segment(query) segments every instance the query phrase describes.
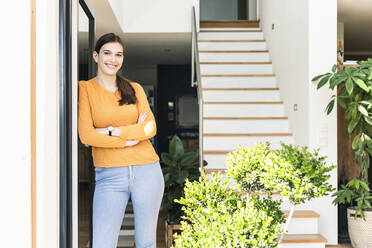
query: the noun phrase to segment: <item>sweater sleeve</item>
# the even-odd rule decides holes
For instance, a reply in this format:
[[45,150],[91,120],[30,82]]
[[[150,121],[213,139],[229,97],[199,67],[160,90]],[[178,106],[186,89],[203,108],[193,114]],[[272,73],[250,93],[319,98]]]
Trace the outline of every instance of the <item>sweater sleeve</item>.
[[82,143],[88,145],[95,147],[114,148],[121,148],[125,147],[126,139],[125,135],[122,135],[122,137],[115,137],[102,134],[96,131],[93,122],[87,89],[86,84],[83,80],[79,84],[79,89],[78,112],[78,124],[79,136]]
[[120,127],[121,131],[121,138],[124,140],[128,139],[129,140],[138,140],[140,141],[148,139],[156,135],[157,130],[156,125],[155,119],[148,102],[147,97],[142,87],[138,84],[134,82],[133,87],[135,88],[137,100],[137,105],[138,113],[141,114],[146,113],[147,115],[146,120],[142,123],[123,126]]

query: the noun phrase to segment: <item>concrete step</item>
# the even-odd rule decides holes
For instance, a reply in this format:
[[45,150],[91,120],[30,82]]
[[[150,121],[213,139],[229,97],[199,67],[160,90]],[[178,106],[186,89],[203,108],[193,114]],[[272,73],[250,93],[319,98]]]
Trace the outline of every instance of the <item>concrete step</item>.
[[[320,217],[320,215],[314,211],[312,210],[295,210],[293,215],[289,223],[288,230],[287,234],[316,234],[319,232],[318,227],[318,221]],[[288,209],[287,211],[283,211],[285,214],[287,218],[289,214],[289,213]],[[283,226],[284,228],[284,223]]]
[[273,74],[273,68],[272,64],[201,64],[200,67],[201,71],[201,75],[226,75],[247,74]]
[[228,28],[200,28],[200,31],[213,31],[218,30],[235,31],[261,31],[261,28],[257,27],[258,28],[234,28],[230,27]]

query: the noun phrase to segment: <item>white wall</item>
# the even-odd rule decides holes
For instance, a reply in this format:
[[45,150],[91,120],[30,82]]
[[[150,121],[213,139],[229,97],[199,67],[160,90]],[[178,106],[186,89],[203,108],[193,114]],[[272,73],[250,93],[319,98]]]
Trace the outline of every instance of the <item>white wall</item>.
[[[330,116],[326,116],[324,110],[329,101],[329,97],[334,93],[325,88],[320,91],[316,90],[316,85],[310,81],[316,75],[329,71],[336,61],[337,15],[337,0],[324,1],[320,0],[309,0],[305,1],[291,0],[260,0],[260,12],[261,26],[264,31],[277,77],[282,99],[285,101],[286,112],[289,117],[296,144],[309,146],[311,148],[321,148],[321,154],[327,155],[329,164],[337,164],[337,124],[336,107]],[[321,216],[319,224],[321,234],[327,238],[330,244],[337,244],[337,208],[331,204],[331,197],[325,197],[297,207],[304,209],[312,209],[318,212]],[[334,170],[330,181],[335,187],[337,184],[337,171]],[[298,111],[294,111],[294,104],[298,104]],[[274,23],[274,30],[271,29]]]
[[1,162],[0,185],[1,204],[0,205],[0,247],[18,247],[27,248],[31,247],[31,206],[30,165],[31,161],[30,128],[30,27],[31,1],[26,1],[21,4],[17,1],[11,1],[0,7],[0,29],[3,35],[0,41],[0,47],[2,48],[0,66],[1,70],[0,111],[1,118],[0,127],[1,132],[0,145]]
[[[197,18],[199,18],[199,0],[183,0],[179,1],[171,0],[160,0],[156,1],[150,0],[108,0],[124,33],[148,32],[152,33],[163,32],[191,32],[191,13],[192,6],[195,6]],[[197,20],[197,26],[200,22]]]

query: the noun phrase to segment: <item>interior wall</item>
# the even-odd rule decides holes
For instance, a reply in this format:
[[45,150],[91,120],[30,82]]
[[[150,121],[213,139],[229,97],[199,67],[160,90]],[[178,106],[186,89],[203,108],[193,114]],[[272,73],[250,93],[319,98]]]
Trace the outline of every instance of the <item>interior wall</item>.
[[203,20],[237,20],[238,16],[238,0],[200,0],[200,19]]
[[[337,28],[337,0],[324,1],[320,0],[309,0],[305,1],[289,0],[276,1],[272,0],[259,0],[261,25],[264,31],[281,94],[285,104],[286,112],[289,117],[291,130],[294,134],[296,144],[309,146],[310,149],[319,148],[322,155],[328,155],[328,164],[337,164],[337,106],[329,117],[324,111],[331,95],[335,93],[326,88],[316,91],[316,84],[310,81],[316,75],[329,71],[336,62]],[[296,207],[299,209],[312,209],[320,213],[319,226],[319,232],[327,238],[329,244],[337,244],[337,208],[333,206],[331,197],[324,197]],[[333,170],[331,176],[330,183],[336,187],[337,183],[337,170]],[[297,111],[293,108],[297,104]]]
[[31,18],[31,1],[26,1],[21,4],[17,1],[11,1],[0,7],[0,29],[5,35],[0,41],[0,45],[2,48],[2,59],[0,63],[2,74],[2,89],[0,92],[0,111],[2,118],[0,125],[2,132],[0,140],[2,167],[0,178],[0,194],[2,198],[0,206],[0,247],[21,247],[27,248],[31,247],[31,179],[30,168],[31,160],[30,119],[31,115],[30,110],[31,83],[30,70],[31,66],[30,61],[31,44],[30,33],[31,26],[30,22]]

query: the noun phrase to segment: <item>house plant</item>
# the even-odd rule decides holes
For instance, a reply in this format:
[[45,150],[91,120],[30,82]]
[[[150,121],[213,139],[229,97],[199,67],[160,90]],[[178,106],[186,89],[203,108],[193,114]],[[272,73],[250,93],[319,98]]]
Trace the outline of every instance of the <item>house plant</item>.
[[[199,165],[199,155],[198,151],[189,151],[185,152],[183,144],[181,140],[178,136],[173,136],[169,146],[169,153],[163,152],[161,155],[162,171],[164,176],[165,186],[164,196],[162,200],[161,209],[163,211],[167,211],[166,228],[170,230],[176,229],[181,219],[182,212],[181,208],[182,206],[178,203],[174,202],[175,199],[179,199],[184,195],[184,191],[183,191],[186,180],[193,181],[197,180],[200,176]],[[208,162],[204,161],[204,166],[206,166]]]
[[355,178],[345,185],[341,185],[341,190],[337,191],[333,196],[335,196],[334,204],[341,204],[348,202],[351,206],[348,210],[348,224],[350,237],[353,247],[366,247],[372,246],[372,214],[371,203],[372,199],[371,192],[368,182],[368,170],[372,153],[372,59],[358,62],[359,67],[344,67],[343,69],[336,71],[336,65],[333,66],[331,72],[319,75],[312,79],[313,82],[318,82],[317,87],[318,89],[326,85],[333,91],[336,87],[339,92],[337,96],[333,95],[326,109],[327,114],[331,113],[336,102],[340,106],[345,109],[348,126],[348,132],[350,137],[354,137],[352,143],[356,161],[360,167],[360,174],[359,178]]
[[[319,156],[319,152],[317,149],[312,153],[308,151],[307,147],[302,147],[281,143],[281,149],[274,151],[270,151],[270,143],[265,145],[258,143],[255,147],[247,148],[242,147],[230,154],[227,160],[229,165],[228,172],[228,176],[236,181],[244,191],[251,192],[263,191],[268,193],[277,192],[283,197],[287,197],[291,205],[290,212],[286,224],[282,233],[286,233],[290,221],[296,205],[309,201],[312,199],[324,196],[333,190],[332,186],[327,182],[330,177],[329,172],[335,168],[335,166],[326,166],[326,157]],[[283,235],[279,238],[282,239]]]

